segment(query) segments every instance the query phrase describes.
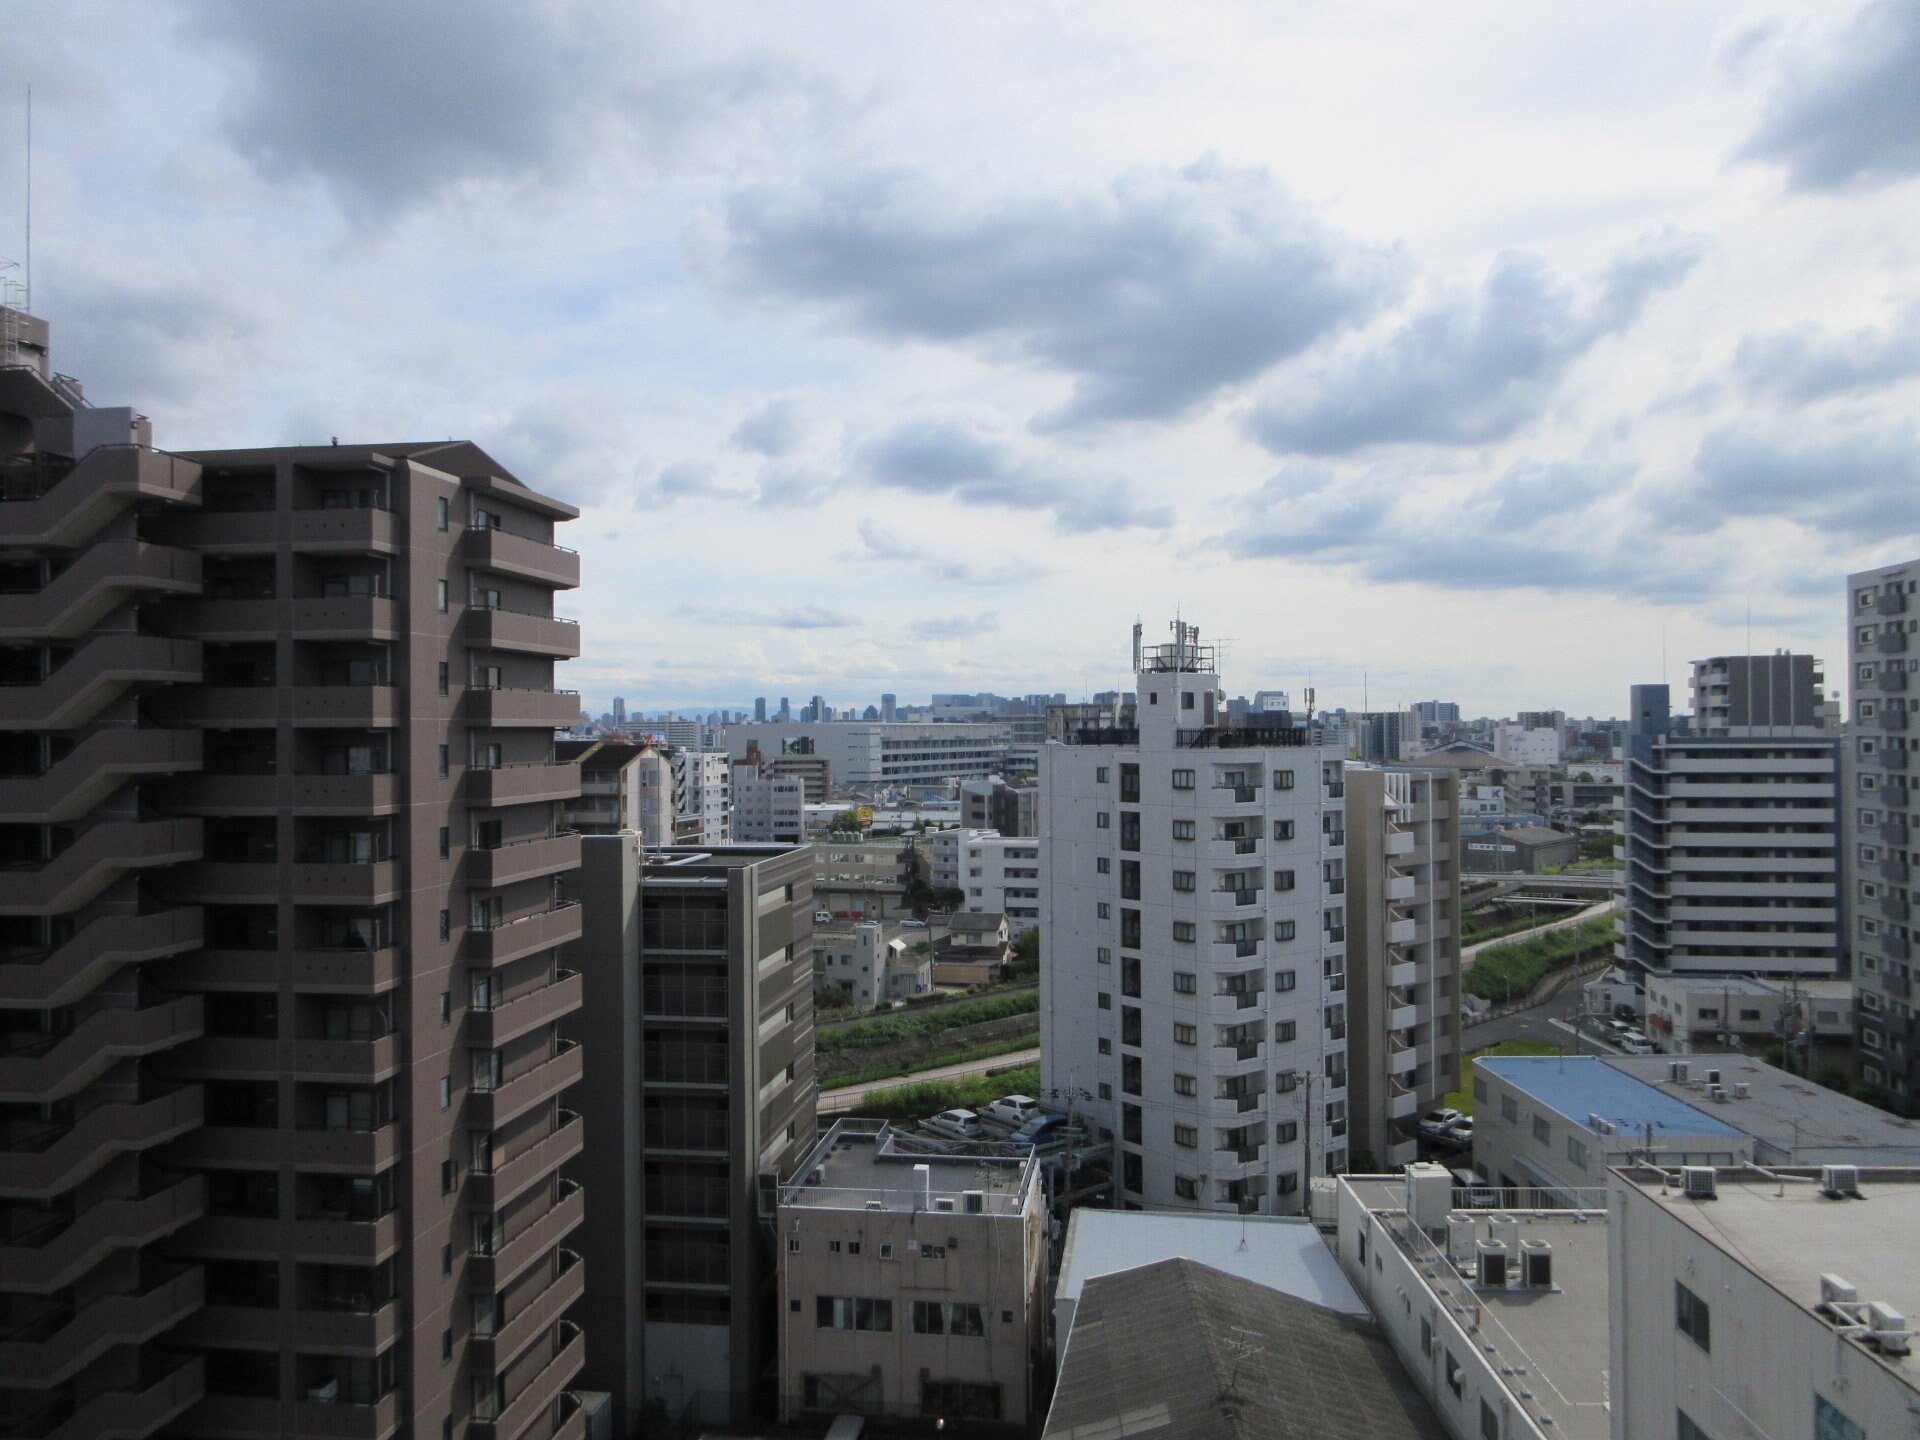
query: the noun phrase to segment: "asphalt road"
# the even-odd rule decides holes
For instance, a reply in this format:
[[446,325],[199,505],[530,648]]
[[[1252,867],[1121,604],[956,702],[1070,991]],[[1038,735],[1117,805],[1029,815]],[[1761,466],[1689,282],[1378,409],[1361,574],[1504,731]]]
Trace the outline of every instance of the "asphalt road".
[[1037,1047],[992,1057],[889,1078],[851,1087],[820,1091],[817,1109],[822,1113],[833,1113],[854,1108],[869,1092],[924,1082],[979,1075],[1013,1066],[1038,1063],[1041,1051]]

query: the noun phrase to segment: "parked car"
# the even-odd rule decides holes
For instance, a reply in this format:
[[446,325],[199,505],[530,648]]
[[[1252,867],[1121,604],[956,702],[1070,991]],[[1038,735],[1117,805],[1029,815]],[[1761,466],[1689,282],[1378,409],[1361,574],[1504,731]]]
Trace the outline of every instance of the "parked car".
[[1003,1097],[992,1102],[985,1108],[984,1117],[1017,1128],[1035,1117],[1040,1112],[1038,1101],[1028,1096],[1015,1094]]
[[[1045,1145],[1065,1138],[1069,1129],[1064,1116],[1042,1112],[1036,1115],[1016,1129],[1008,1138],[1011,1143],[1029,1145]],[[1081,1135],[1082,1131],[1074,1130],[1072,1134]]]
[[928,928],[926,920],[908,918],[900,921],[900,929],[924,929]]
[[1461,1111],[1450,1108],[1443,1108],[1428,1112],[1419,1119],[1418,1126],[1421,1133],[1432,1138],[1443,1138],[1449,1126],[1463,1118]]
[[1636,1032],[1620,1037],[1617,1043],[1626,1054],[1640,1056],[1656,1054],[1656,1048],[1648,1037]]
[[834,914],[829,910],[816,909],[813,913],[813,921],[815,925],[830,924],[834,921]]
[[1474,1129],[1474,1121],[1472,1116],[1462,1116],[1447,1127],[1443,1137],[1446,1141],[1464,1148],[1472,1145]]
[[947,1138],[969,1140],[980,1138],[982,1129],[978,1115],[971,1110],[960,1108],[941,1112],[923,1122],[925,1128]]

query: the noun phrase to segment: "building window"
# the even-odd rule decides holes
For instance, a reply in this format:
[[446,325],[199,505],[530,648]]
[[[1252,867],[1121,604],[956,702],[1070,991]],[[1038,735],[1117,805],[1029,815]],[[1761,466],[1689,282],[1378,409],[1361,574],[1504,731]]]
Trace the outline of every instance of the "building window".
[[1108,1055],[1112,1054],[1112,1044],[1110,1039],[1106,1037],[1097,1037],[1097,1050],[1099,1054]]
[[439,1082],[439,1107],[443,1110],[450,1108],[451,1095],[450,1077],[442,1075]]
[[1104,830],[1111,828],[1111,813],[1103,811],[1096,814],[1096,828]]
[[1273,927],[1273,939],[1277,942],[1291,941],[1296,938],[1297,930],[1296,922],[1292,920],[1275,921]]
[[436,502],[437,514],[437,529],[443,532],[449,530],[450,512],[450,503],[448,497],[439,497]]
[[1111,918],[1111,907],[1109,902],[1096,902],[1096,917],[1103,920]]
[[1127,1153],[1123,1155],[1122,1182],[1124,1190],[1134,1193],[1142,1193],[1144,1189],[1144,1167],[1142,1157],[1135,1153]]
[[1480,1413],[1480,1432],[1481,1440],[1501,1440],[1501,1428],[1498,1414],[1485,1398],[1481,1398],[1479,1407]]
[[1273,837],[1275,841],[1291,841],[1294,837],[1294,822],[1290,820],[1276,820],[1273,824]]
[[438,829],[438,846],[440,859],[450,859],[450,827],[443,826]]
[[1194,1200],[1198,1198],[1198,1184],[1194,1178],[1177,1174],[1174,1178],[1174,1191],[1176,1198]]
[[1122,1075],[1121,1084],[1123,1093],[1135,1096],[1141,1096],[1143,1087],[1142,1078],[1142,1062],[1139,1056],[1122,1056]]
[[1710,1305],[1681,1282],[1675,1280],[1676,1328],[1686,1334],[1704,1351],[1711,1353]]
[[984,1337],[984,1320],[981,1306],[962,1302],[930,1301],[915,1300],[912,1304],[912,1325],[914,1334]]
[[443,909],[439,912],[438,921],[439,939],[443,942],[450,941],[450,910]]
[[450,746],[443,744],[438,747],[438,772],[441,777],[447,777],[450,772]]
[[1097,783],[1109,783],[1110,773],[1109,767],[1104,766],[1096,767],[1095,778]]
[[1273,886],[1276,891],[1292,891],[1295,887],[1295,872],[1291,870],[1275,870],[1273,874]]
[[1120,768],[1120,798],[1123,803],[1140,803],[1140,777],[1138,764],[1123,763]]
[[450,991],[441,991],[439,998],[439,1011],[441,1024],[445,1025],[450,1023],[451,1014]]
[[1176,1073],[1173,1078],[1174,1082],[1174,1091],[1177,1095],[1186,1096],[1197,1096],[1197,1077]]
[[818,1296],[816,1300],[816,1328],[851,1331],[888,1332],[892,1331],[891,1300],[883,1298]]
[[1172,888],[1175,892],[1190,893],[1196,890],[1196,873],[1189,870],[1173,870],[1172,875]]
[[1297,1031],[1297,1022],[1292,1020],[1275,1021],[1274,1036],[1276,1043],[1291,1043],[1296,1039]]
[[1293,991],[1297,986],[1297,976],[1295,971],[1291,970],[1275,971],[1274,984],[1276,991],[1285,992]]
[[1196,927],[1193,922],[1173,921],[1172,926],[1172,938],[1178,942],[1191,943],[1195,941],[1196,935]]
[[1175,840],[1191,841],[1195,839],[1196,833],[1196,823],[1192,820],[1181,820],[1177,819],[1172,822],[1172,835]]
[[1585,1143],[1570,1134],[1566,1142],[1567,1157],[1570,1162],[1584,1170],[1588,1165],[1588,1148]]
[[1097,1008],[1104,1010],[1111,1010],[1111,994],[1108,992],[1097,992]]
[[1192,1149],[1197,1148],[1197,1127],[1191,1125],[1175,1124],[1174,1129],[1174,1142],[1178,1147]]
[[1509,1095],[1501,1098],[1501,1113],[1504,1120],[1510,1123],[1518,1123],[1518,1108],[1516,1099]]
[[1484,1078],[1476,1075],[1473,1079],[1472,1086],[1472,1092],[1477,1102],[1484,1103],[1487,1098],[1487,1089]]
[[1676,1440],[1710,1440],[1710,1435],[1682,1410],[1676,1410]]
[[1534,1139],[1543,1144],[1550,1144],[1551,1129],[1549,1121],[1543,1116],[1535,1115],[1532,1120],[1532,1131]]
[[439,612],[446,613],[449,607],[449,591],[448,582],[443,579],[436,582],[436,607]]
[[1292,1071],[1278,1072],[1275,1077],[1275,1087],[1276,1093],[1289,1093],[1297,1087],[1298,1081],[1298,1074]]
[[1097,1095],[1100,1100],[1112,1100],[1112,1089],[1110,1083],[1102,1081],[1098,1083],[1097,1090]]
[[1111,964],[1112,954],[1110,947],[1101,946],[1097,947],[1096,954],[1097,963],[1104,964]]
[[1177,790],[1191,790],[1195,788],[1195,772],[1190,769],[1174,769],[1172,773],[1172,789]]
[[1462,1396],[1464,1383],[1462,1367],[1449,1349],[1444,1354],[1444,1375],[1447,1386],[1457,1399]]
[[1194,1046],[1197,1042],[1197,1029],[1195,1025],[1176,1022],[1173,1027],[1175,1043],[1179,1045]]
[[1295,787],[1295,776],[1294,771],[1277,769],[1273,773],[1273,784],[1275,790],[1289,790]]
[[1195,974],[1186,972],[1174,972],[1172,978],[1174,994],[1197,994],[1197,978]]
[[1111,870],[1111,862],[1109,857],[1104,856],[1096,857],[1096,873],[1103,874],[1108,874]]

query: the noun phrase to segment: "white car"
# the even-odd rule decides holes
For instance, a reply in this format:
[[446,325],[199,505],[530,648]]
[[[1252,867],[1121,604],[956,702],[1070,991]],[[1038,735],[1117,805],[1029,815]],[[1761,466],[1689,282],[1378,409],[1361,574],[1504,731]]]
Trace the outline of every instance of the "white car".
[[813,921],[816,925],[831,924],[835,917],[830,910],[818,910],[813,911]]
[[923,1122],[924,1128],[952,1139],[971,1140],[981,1137],[982,1129],[978,1115],[971,1110],[960,1108],[943,1111]]
[[1656,1054],[1656,1048],[1646,1036],[1637,1033],[1620,1037],[1617,1043],[1622,1051],[1629,1055],[1642,1056]]
[[1020,1127],[1040,1113],[1038,1101],[1028,1096],[1015,1094],[1006,1096],[992,1102],[984,1110],[985,1117],[1015,1128]]
[[900,928],[905,929],[924,929],[928,928],[927,922],[923,920],[909,918],[900,921]]
[[1432,1138],[1444,1138],[1450,1126],[1464,1117],[1460,1111],[1450,1108],[1443,1108],[1428,1112],[1419,1119],[1418,1126],[1420,1132]]

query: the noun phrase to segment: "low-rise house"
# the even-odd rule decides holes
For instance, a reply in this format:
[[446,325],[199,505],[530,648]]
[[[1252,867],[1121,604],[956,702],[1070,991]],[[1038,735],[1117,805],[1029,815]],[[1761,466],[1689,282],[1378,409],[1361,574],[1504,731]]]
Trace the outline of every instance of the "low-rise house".
[[935,982],[933,958],[921,931],[916,939],[901,934],[896,927],[875,921],[821,923],[813,933],[815,990],[844,987],[851,993],[852,1003],[863,1008],[927,993]]
[[948,917],[948,936],[934,947],[934,982],[943,985],[970,985],[991,983],[1003,977],[1012,953],[1010,929],[1005,915],[963,911]]

